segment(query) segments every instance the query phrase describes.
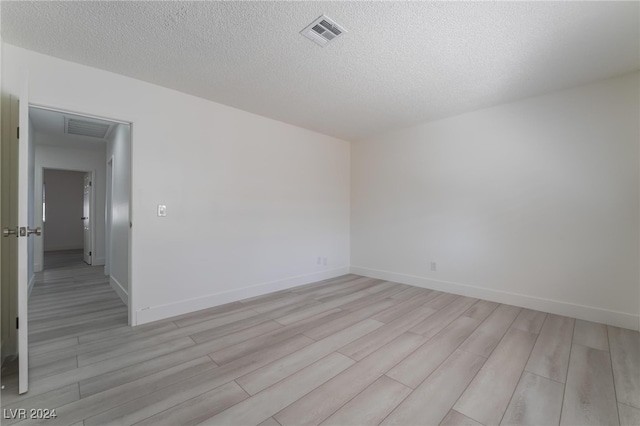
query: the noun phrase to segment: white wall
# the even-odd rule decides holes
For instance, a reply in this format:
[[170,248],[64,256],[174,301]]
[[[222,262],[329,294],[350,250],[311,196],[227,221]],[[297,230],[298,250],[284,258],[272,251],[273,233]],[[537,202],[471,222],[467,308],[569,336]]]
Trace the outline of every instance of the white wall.
[[[639,128],[639,74],[634,74],[563,92],[504,105],[402,130],[354,144],[352,155],[352,271],[359,273],[628,327],[638,329],[639,271]],[[436,271],[431,271],[431,261],[436,262]]]
[[84,248],[84,222],[80,219],[83,215],[84,185],[84,172],[69,171],[63,170],[45,169],[43,175],[46,194],[46,221],[43,228],[44,251],[79,249]]
[[[128,297],[129,263],[129,225],[130,221],[129,212],[130,189],[131,185],[130,172],[131,168],[130,159],[130,125],[118,124],[112,133],[107,143],[107,162],[112,161],[111,212],[111,225],[107,224],[107,230],[111,235],[106,235],[111,245],[110,253],[106,254],[109,261],[109,273],[112,283],[125,302],[128,303]],[[107,182],[107,189],[111,186]]]
[[[349,166],[350,146],[347,142],[198,98],[115,74],[56,59],[4,44],[3,88],[10,93],[18,92],[22,75],[29,70],[32,103],[132,122],[132,272],[131,287],[134,324],[140,323],[346,273],[349,265],[349,215],[350,205]],[[163,218],[156,216],[156,204],[167,204],[168,216]],[[327,266],[316,264],[317,256],[327,257]]]
[[[35,162],[35,226],[44,227],[42,221],[42,193],[43,169],[54,169],[93,172],[92,188],[93,192],[93,201],[92,205],[94,222],[93,231],[93,246],[92,261],[94,265],[104,265],[105,249],[105,172],[106,150],[94,150],[90,149],[82,150],[43,145],[36,145]],[[35,271],[42,270],[43,262],[43,238],[34,238],[35,246]],[[36,132],[35,136],[37,144],[42,138],[50,137],[44,134]]]
[[[639,228],[638,74],[568,91],[475,112],[403,130],[354,144],[351,168],[352,270],[366,274],[633,328],[638,328]],[[18,94],[23,73],[29,68],[32,103],[132,122],[132,299],[135,324],[345,273],[349,263],[350,192],[349,188],[349,143],[208,101],[121,76],[4,45],[3,89]],[[156,204],[168,205],[168,217],[156,217]],[[328,256],[329,266],[316,265],[317,256]],[[437,261],[437,271],[430,271],[430,261]]]

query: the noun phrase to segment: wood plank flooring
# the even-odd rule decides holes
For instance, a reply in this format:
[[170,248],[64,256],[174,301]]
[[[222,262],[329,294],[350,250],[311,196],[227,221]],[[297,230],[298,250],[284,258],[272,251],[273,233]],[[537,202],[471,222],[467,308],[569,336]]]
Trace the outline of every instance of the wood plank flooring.
[[637,424],[640,417],[640,334],[631,331],[491,302],[352,275],[336,278],[132,328],[128,327],[126,308],[109,286],[101,267],[90,267],[68,254],[48,259],[49,270],[39,275],[30,302],[30,392],[18,396],[15,369],[10,366],[3,371],[2,409],[33,408],[57,409],[57,418],[50,420],[2,419],[2,424],[93,425],[284,425],[517,425]]

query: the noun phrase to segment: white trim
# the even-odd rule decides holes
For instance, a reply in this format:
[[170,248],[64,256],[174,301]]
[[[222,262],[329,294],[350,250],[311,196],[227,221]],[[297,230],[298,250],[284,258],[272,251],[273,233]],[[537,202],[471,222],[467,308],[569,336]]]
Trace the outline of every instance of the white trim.
[[109,121],[114,122],[118,124],[122,124],[127,125],[132,123],[129,121],[125,121],[118,119],[84,113],[63,109],[57,107],[53,107],[37,104],[30,103],[29,106],[32,108],[36,108],[38,109],[75,115],[87,118],[94,119]]
[[43,265],[38,263],[34,263],[34,272],[42,272],[43,270]]
[[128,148],[129,174],[129,195],[128,206],[129,214],[128,247],[127,277],[129,286],[128,308],[128,325],[133,326],[138,325],[138,321],[136,309],[136,299],[135,297],[137,289],[133,275],[134,255],[134,244],[132,226],[134,220],[133,207],[134,180],[133,167],[134,162],[133,149],[133,136],[134,126],[132,122],[129,125],[129,144]]
[[63,245],[65,244],[61,245],[58,245],[48,248],[42,251],[45,253],[50,252],[60,251],[75,250],[82,250],[84,247],[84,245],[73,244],[69,244]]
[[[13,353],[8,355],[2,356],[2,360],[1,365],[4,365],[6,361],[7,362],[14,362],[17,357],[17,353]],[[5,346],[4,341],[2,344],[3,349]]]
[[[42,166],[35,169],[40,171],[36,172],[34,177],[36,186],[40,188],[40,196],[38,201],[34,206],[36,218],[34,220],[44,228],[43,238],[39,248],[39,254],[35,257],[35,246],[34,249],[34,258],[39,257],[44,262],[44,252],[71,250],[84,250],[84,243],[81,247],[75,246],[60,246],[53,248],[49,248],[45,250],[44,238],[46,238],[46,229],[45,224],[42,220],[43,213],[42,208],[43,194],[41,190],[44,180],[44,170],[58,170],[79,172],[91,174],[91,181],[96,183],[97,169],[89,170],[81,168],[62,168],[46,166]],[[97,203],[96,198],[97,196],[92,188],[91,192],[90,209],[91,246],[90,251],[96,254],[96,240],[95,213],[95,207]],[[38,265],[41,269],[37,269],[34,263],[34,272],[41,272],[44,266]],[[92,254],[92,265],[95,265]],[[38,190],[37,188],[34,192],[34,196]]]
[[[104,263],[104,275],[111,275],[112,243],[112,221],[113,209],[112,205],[113,195],[113,185],[114,177],[113,173],[114,161],[114,156],[112,155],[106,160],[105,173],[105,255],[103,265]],[[107,143],[107,147],[109,147],[111,141]]]
[[28,296],[30,296],[34,286],[35,282],[35,274],[32,274],[29,280],[28,285]]
[[409,285],[477,298],[541,311],[550,313],[634,330],[639,330],[639,315],[627,313],[547,299],[526,295],[506,292],[458,283],[436,280],[418,276],[357,266],[351,266],[350,273],[363,276],[391,281]]
[[126,305],[128,305],[128,293],[124,288],[119,282],[117,279],[112,276],[109,276],[110,280],[109,281],[110,285]]
[[103,257],[96,257],[92,259],[92,266],[100,266],[105,264],[105,258]]
[[270,282],[208,295],[196,298],[188,299],[163,305],[154,306],[144,309],[138,309],[136,312],[136,319],[138,325],[196,311],[213,307],[227,303],[262,295],[298,286],[344,275],[349,273],[349,267],[345,266],[325,271],[292,277]]
[[[94,255],[97,251],[97,243],[96,230],[96,215],[97,195],[95,190],[96,186],[97,178],[97,169],[95,169],[90,172],[85,172],[89,174],[90,184],[90,201],[89,214],[90,230],[89,228],[90,236],[90,249],[91,255],[89,256],[91,265],[94,265]],[[83,258],[84,256],[84,250],[86,250],[86,247],[84,247],[84,233],[83,235]],[[84,203],[84,194],[83,196],[83,205]]]
[[5,340],[1,340],[0,343],[0,368],[2,365],[3,367],[5,360],[9,357],[4,355],[5,345]]
[[[30,103],[29,107],[77,115],[89,118],[97,119],[114,122],[120,124],[129,126],[129,174],[130,178],[129,187],[129,220],[131,224],[133,220],[133,167],[134,162],[133,157],[133,136],[134,124],[132,120],[128,120],[76,111],[72,109],[60,108],[60,107],[34,103]],[[129,293],[127,298],[128,312],[128,321],[129,325],[134,326],[138,324],[135,306],[135,289],[133,275],[133,233],[130,225],[128,242],[129,248],[128,271]],[[95,234],[92,243],[94,246],[91,251],[95,254]],[[93,205],[91,210],[92,214],[95,210],[95,205]],[[40,209],[40,217],[43,215]],[[92,225],[95,221],[91,220]],[[95,173],[92,179],[94,181]]]

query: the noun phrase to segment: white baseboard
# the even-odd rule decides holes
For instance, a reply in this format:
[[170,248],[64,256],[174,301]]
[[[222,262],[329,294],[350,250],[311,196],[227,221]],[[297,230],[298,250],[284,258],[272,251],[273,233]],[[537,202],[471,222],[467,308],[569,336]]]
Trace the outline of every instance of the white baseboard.
[[16,329],[12,328],[10,329],[8,334],[2,342],[0,348],[0,359],[3,365],[7,360],[13,359],[18,355],[17,344],[17,340],[18,338]]
[[75,250],[82,250],[84,249],[84,245],[71,244],[69,245],[58,245],[51,247],[52,246],[45,247],[43,251],[46,252],[58,251]]
[[33,274],[30,278],[28,284],[28,297],[30,297],[32,291],[35,283],[35,274]]
[[5,351],[5,340],[1,340],[0,345],[0,366],[4,365],[5,359],[6,357],[4,353]]
[[297,276],[271,282],[254,285],[240,289],[236,289],[162,305],[149,307],[136,310],[135,320],[137,325],[159,320],[224,304],[286,289],[314,282],[337,277],[349,273],[349,266],[342,267],[315,273]]
[[103,257],[93,257],[92,262],[92,266],[98,266],[105,265],[105,258]]
[[354,274],[430,289],[502,303],[555,314],[634,330],[638,330],[640,326],[640,315],[636,315],[622,312],[558,301],[531,296],[500,291],[457,283],[430,279],[423,277],[356,266],[352,266],[349,271]]
[[126,305],[128,306],[128,293],[124,288],[119,281],[112,276],[111,277],[110,275],[109,280],[110,285]]
[[34,272],[42,272],[43,270],[43,265],[38,263],[34,263]]
[[[7,362],[14,361],[17,357],[17,353],[12,353],[10,354],[4,355],[4,353],[1,357],[1,362],[0,364],[3,365]],[[4,343],[2,343],[2,347],[4,348],[5,347]]]

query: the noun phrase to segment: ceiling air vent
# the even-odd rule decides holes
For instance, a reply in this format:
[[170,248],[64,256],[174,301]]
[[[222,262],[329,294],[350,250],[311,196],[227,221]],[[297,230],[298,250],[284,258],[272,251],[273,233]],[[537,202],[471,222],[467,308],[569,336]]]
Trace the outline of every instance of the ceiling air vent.
[[105,139],[112,125],[101,122],[91,121],[65,117],[65,133],[70,134]]
[[338,24],[326,16],[322,15],[303,30],[302,29],[301,34],[323,47],[331,41],[342,35],[346,30]]

